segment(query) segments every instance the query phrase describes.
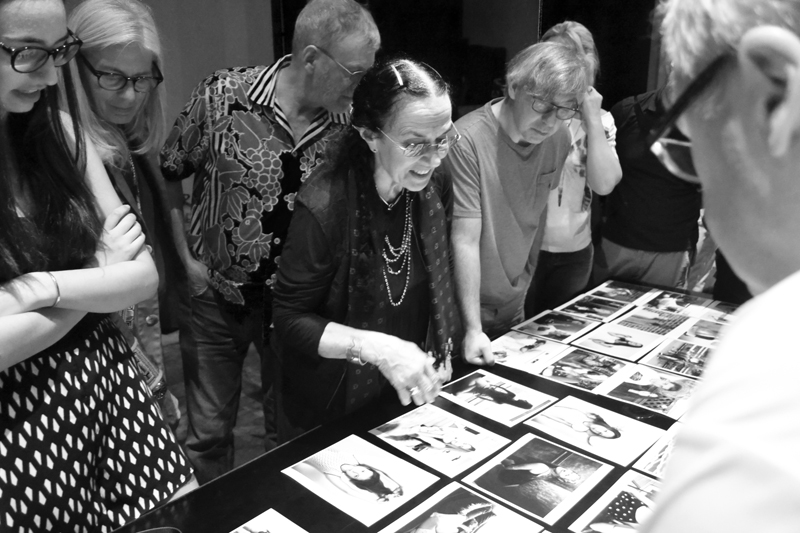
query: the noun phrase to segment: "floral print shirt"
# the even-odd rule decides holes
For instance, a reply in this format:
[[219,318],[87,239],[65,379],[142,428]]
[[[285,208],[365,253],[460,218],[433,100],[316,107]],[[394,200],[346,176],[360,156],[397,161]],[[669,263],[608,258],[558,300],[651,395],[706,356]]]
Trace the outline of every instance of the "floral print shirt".
[[181,180],[195,174],[191,220],[187,237],[192,253],[209,268],[212,286],[230,302],[241,305],[262,303],[265,285],[271,288],[294,207],[294,198],[300,186],[321,160],[327,140],[349,123],[346,114],[332,114],[322,109],[299,140],[294,139],[288,122],[274,94],[279,71],[290,63],[291,56],[287,55],[269,67],[237,67],[217,71],[199,84],[179,116],[160,154],[163,176],[169,180]]

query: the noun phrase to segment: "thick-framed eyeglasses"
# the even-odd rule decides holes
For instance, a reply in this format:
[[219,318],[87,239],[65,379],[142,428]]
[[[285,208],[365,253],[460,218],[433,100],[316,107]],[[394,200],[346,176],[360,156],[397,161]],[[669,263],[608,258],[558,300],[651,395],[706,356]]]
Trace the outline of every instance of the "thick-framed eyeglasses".
[[336,63],[351,79],[355,79],[363,74],[367,71],[363,70],[352,71],[345,66],[341,63],[326,50],[322,46],[312,45],[330,59]]
[[680,132],[676,125],[677,121],[709,86],[717,75],[734,57],[733,52],[721,55],[713,61],[691,82],[665,115],[653,129],[648,138],[650,149],[663,165],[674,175],[691,183],[700,184],[691,153],[692,142]]
[[31,73],[39,69],[45,65],[51,56],[54,62],[54,67],[61,67],[68,63],[78,52],[83,43],[72,31],[68,29],[68,37],[70,41],[58,47],[51,49],[47,49],[36,46],[26,46],[18,48],[11,48],[0,41],[0,47],[10,54],[10,58],[12,69],[20,73]]
[[153,68],[155,72],[155,76],[141,76],[129,77],[121,74],[97,70],[90,63],[81,53],[78,58],[98,80],[98,85],[103,89],[111,91],[118,91],[124,89],[130,81],[133,85],[134,91],[140,93],[148,93],[155,89],[164,79],[160,70],[154,61]]
[[561,120],[567,120],[573,117],[581,111],[576,108],[564,107],[537,97],[536,96],[530,95],[532,99],[531,109],[537,113],[545,115],[555,110],[555,117]]
[[393,139],[379,128],[378,129],[383,135],[402,150],[405,157],[418,157],[423,155],[432,150],[436,151],[439,157],[445,157],[450,148],[460,140],[461,136],[453,124],[452,128],[456,134],[449,136],[445,135],[445,138],[437,143],[412,143],[404,145]]

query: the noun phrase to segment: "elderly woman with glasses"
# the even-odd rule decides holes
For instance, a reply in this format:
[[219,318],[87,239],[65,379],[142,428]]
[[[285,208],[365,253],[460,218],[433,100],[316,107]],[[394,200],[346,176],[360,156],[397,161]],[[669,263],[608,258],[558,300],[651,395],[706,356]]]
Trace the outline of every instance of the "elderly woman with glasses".
[[329,147],[326,163],[314,172],[296,198],[297,204],[274,287],[274,348],[279,360],[278,434],[281,441],[380,398],[397,396],[404,405],[429,403],[438,395],[441,383],[450,377],[449,361],[456,324],[448,236],[451,188],[437,169],[449,149],[460,138],[451,119],[451,104],[447,85],[435,70],[424,64],[406,59],[389,59],[366,73],[353,95],[352,127]]
[[[142,225],[159,273],[159,293],[113,317],[134,349],[138,363],[169,424],[175,429],[180,419],[177,399],[167,390],[161,342],[162,320],[170,294],[180,286],[175,274],[182,272],[177,254],[171,244],[166,213],[168,208],[164,183],[152,157],[163,144],[166,129],[163,78],[159,66],[162,62],[160,39],[150,9],[138,0],[84,0],[70,12],[68,22],[71,28],[82,37],[83,45],[71,67],[76,83],[84,89],[78,91],[78,102],[87,134],[97,148],[113,186],[121,200],[130,206]],[[182,327],[181,348],[188,343],[186,328]]]
[[[189,466],[134,365],[132,355],[120,331],[107,316],[155,294],[158,274],[135,217],[116,195],[91,140],[84,134],[72,75],[66,66],[80,48],[81,40],[69,30],[62,0],[0,0],[0,240],[0,429],[0,493],[2,497],[2,528],[17,531],[107,531],[117,528],[173,496],[192,477]],[[63,78],[63,98],[59,100],[58,79]]]

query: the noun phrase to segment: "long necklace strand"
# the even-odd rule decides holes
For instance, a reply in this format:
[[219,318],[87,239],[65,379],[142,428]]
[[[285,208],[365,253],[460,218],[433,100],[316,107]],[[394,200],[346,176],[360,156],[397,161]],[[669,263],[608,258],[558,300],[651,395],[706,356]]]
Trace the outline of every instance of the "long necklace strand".
[[[407,292],[410,283],[411,269],[411,252],[412,246],[411,241],[413,228],[412,215],[411,217],[413,197],[404,191],[404,195],[406,198],[406,204],[404,228],[401,244],[398,248],[391,245],[387,234],[384,240],[386,246],[382,252],[382,256],[385,262],[385,265],[382,270],[388,296],[389,302],[393,307],[397,307],[401,305]],[[397,276],[401,275],[404,269],[406,269],[406,278],[403,290],[398,301],[393,301],[387,273]],[[391,268],[400,261],[399,267]]]

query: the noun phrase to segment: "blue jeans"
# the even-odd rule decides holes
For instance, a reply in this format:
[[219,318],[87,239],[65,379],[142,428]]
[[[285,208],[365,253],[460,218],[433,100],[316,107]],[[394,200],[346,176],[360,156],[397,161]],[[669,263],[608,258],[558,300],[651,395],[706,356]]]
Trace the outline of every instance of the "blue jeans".
[[[183,361],[188,421],[186,452],[194,467],[199,483],[205,483],[231,470],[234,464],[234,443],[233,430],[237,417],[242,386],[242,373],[244,360],[252,342],[262,359],[262,368],[270,368],[269,351],[265,349],[263,341],[263,308],[252,307],[238,317],[229,312],[223,297],[210,286],[201,294],[191,298],[191,327],[196,347],[194,353],[183,353]],[[265,421],[267,426],[274,425],[274,408],[265,400]],[[262,390],[267,391],[272,383],[262,383]],[[267,440],[271,440],[274,448],[274,434],[270,435],[268,430]]]
[[526,297],[525,308],[525,318],[530,318],[546,310],[552,310],[575,297],[585,290],[591,275],[594,251],[593,244],[589,245],[583,249],[574,252],[556,253],[544,251],[540,251],[537,264],[531,284]]

